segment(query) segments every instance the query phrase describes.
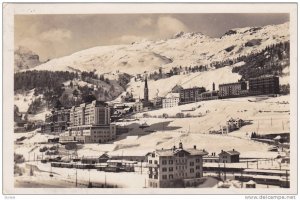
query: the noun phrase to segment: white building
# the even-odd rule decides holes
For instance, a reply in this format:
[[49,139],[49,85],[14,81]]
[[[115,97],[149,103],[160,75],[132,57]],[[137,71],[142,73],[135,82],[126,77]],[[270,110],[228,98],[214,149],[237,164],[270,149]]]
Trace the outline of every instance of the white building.
[[98,101],[94,101],[89,104],[82,104],[77,107],[72,107],[70,111],[70,127],[68,127],[68,130],[60,135],[60,142],[63,143],[74,141],[85,143],[104,143],[109,141],[115,139],[116,135],[116,126],[110,123],[110,108],[102,103]]
[[169,93],[162,101],[162,106],[163,108],[167,108],[174,107],[179,105],[180,98],[180,94],[178,93]]
[[137,101],[137,103],[136,101],[134,105],[135,111],[136,112],[142,112],[144,108],[143,106],[143,102],[139,101]]
[[151,153],[148,153],[148,164],[149,172],[148,170],[149,177],[148,186],[154,188],[180,187],[190,187],[195,186],[201,183],[201,177],[203,177],[203,156],[208,154],[206,151],[197,149],[196,147],[188,149],[183,149],[182,143],[179,143],[179,147],[177,149],[175,146],[171,149],[165,149],[157,150]]

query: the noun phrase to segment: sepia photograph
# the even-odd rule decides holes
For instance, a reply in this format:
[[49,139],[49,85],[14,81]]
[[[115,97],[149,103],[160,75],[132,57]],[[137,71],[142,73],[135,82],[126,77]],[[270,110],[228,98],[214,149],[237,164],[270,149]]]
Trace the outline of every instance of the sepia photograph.
[[297,4],[286,3],[262,4],[233,4],[225,6],[220,3],[210,4],[193,3],[153,4],[124,3],[56,4],[23,4],[5,3],[3,7],[3,113],[9,113],[3,116],[3,194],[10,194],[232,194],[297,194],[298,183],[297,150]]

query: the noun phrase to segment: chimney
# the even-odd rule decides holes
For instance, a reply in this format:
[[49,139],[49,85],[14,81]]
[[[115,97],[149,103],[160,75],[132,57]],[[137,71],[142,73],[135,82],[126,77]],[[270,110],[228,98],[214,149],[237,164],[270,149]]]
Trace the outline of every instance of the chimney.
[[235,151],[235,149],[232,150]]
[[194,145],[194,149],[196,149],[196,145]]
[[173,152],[176,148],[176,147],[174,144],[173,148]]
[[182,150],[183,146],[181,141],[179,144],[179,148],[181,148]]

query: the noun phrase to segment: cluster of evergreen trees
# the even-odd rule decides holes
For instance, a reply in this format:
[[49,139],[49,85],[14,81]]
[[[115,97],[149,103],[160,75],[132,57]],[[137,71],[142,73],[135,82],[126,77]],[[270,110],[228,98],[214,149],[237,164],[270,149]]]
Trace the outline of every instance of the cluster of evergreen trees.
[[283,43],[274,44],[267,47],[261,52],[237,58],[238,63],[239,62],[244,60],[245,64],[241,66],[235,67],[232,70],[232,72],[241,74],[244,79],[247,79],[264,75],[282,75],[282,72],[285,67],[289,66],[290,62],[289,58],[290,56],[290,42],[285,42]]
[[[98,76],[95,72],[81,72],[79,75],[77,72],[59,71],[51,72],[53,71],[35,71],[17,72],[14,77],[15,85],[14,89],[21,92],[30,90],[34,89],[34,94],[37,98],[31,102],[31,105],[29,106],[28,113],[35,114],[39,112],[46,107],[50,108],[54,107],[58,99],[62,104],[62,106],[66,107],[70,107],[85,102],[90,102],[93,100],[111,100],[117,96],[115,87],[110,80],[106,78],[102,75]],[[82,87],[78,86],[75,89],[73,82],[74,79],[80,79],[87,82],[94,84],[98,81],[103,81],[110,85],[108,89],[97,86],[97,87],[94,91],[94,88],[89,88],[87,85]],[[118,83],[125,87],[129,82],[131,77],[126,74],[119,76]],[[65,90],[64,82],[70,81],[70,87],[72,90],[71,95],[70,92]],[[43,95],[43,98],[39,97],[39,95]]]
[[56,72],[48,71],[39,71],[33,70],[35,71],[31,71],[19,72],[14,74],[14,90],[18,90],[20,89],[27,90],[31,90],[34,88],[42,88],[53,89],[57,87],[61,87],[64,81],[73,80],[74,78],[78,78],[78,73],[76,73],[65,71],[66,72],[60,71],[54,71]]
[[161,67],[158,71],[154,71],[154,72],[149,74],[149,79],[155,80],[164,79],[162,78],[167,78],[171,77],[175,75],[186,74],[198,72],[207,71],[208,67],[208,65],[197,65],[193,66],[186,67],[178,66],[173,67],[167,72],[163,72]]

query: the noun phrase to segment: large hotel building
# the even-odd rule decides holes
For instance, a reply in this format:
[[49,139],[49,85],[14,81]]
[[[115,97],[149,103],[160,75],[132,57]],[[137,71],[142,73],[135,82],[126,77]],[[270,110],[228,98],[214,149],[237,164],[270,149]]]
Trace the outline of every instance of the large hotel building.
[[60,135],[60,142],[66,142],[75,141],[83,143],[104,143],[109,141],[115,139],[116,135],[116,126],[110,123],[110,108],[102,102],[96,101],[91,102],[93,103],[88,104],[84,103],[79,106],[75,107],[75,106],[71,108],[70,113],[70,125],[65,133]]

